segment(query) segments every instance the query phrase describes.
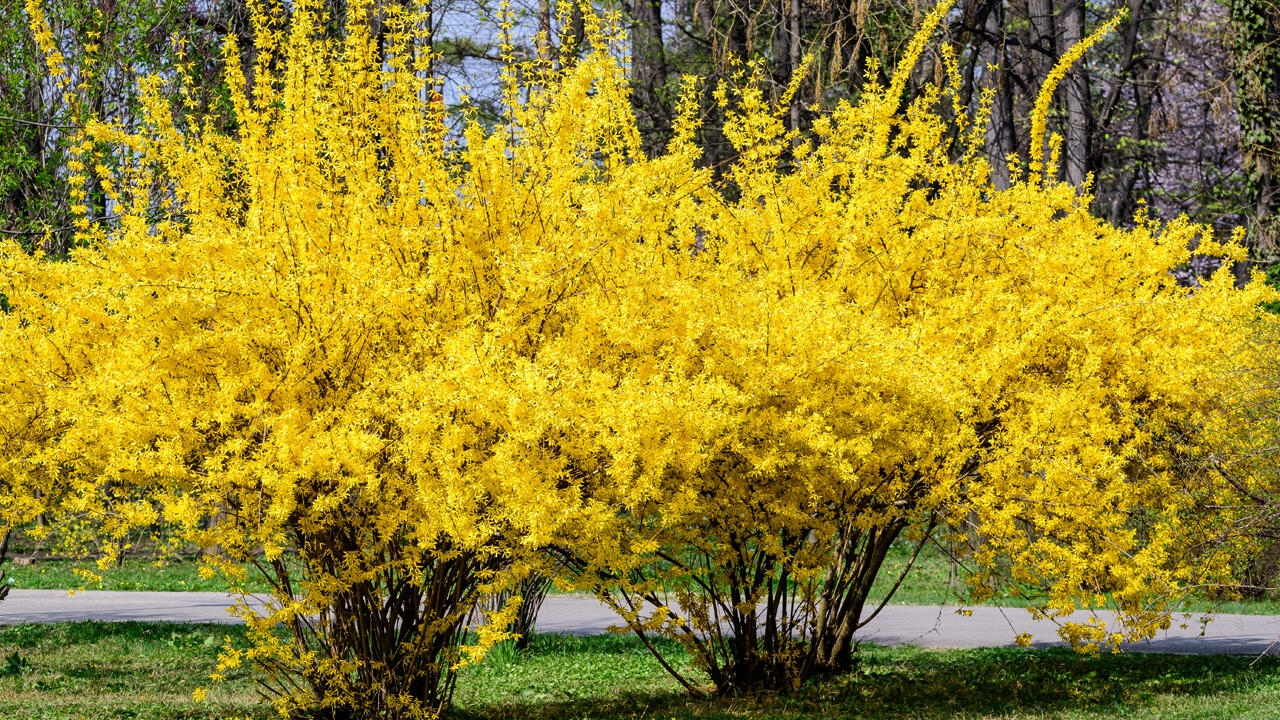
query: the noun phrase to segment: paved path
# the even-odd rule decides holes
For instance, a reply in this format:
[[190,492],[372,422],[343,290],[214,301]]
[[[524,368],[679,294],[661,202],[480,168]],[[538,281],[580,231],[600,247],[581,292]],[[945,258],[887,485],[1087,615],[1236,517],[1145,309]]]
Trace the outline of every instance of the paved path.
[[[13,590],[0,605],[0,624],[37,623],[95,619],[113,621],[165,621],[233,624],[239,621],[226,610],[232,600],[225,594],[204,592],[131,592],[83,591],[72,596],[61,590]],[[909,644],[934,647],[966,648],[1012,646],[1015,634],[1029,632],[1034,648],[1061,645],[1053,622],[1035,622],[1023,608],[974,607],[972,616],[957,615],[954,607],[889,606],[857,636],[858,641],[890,645]],[[1217,654],[1280,655],[1280,616],[1218,615],[1202,632],[1197,617],[1190,618],[1186,628],[1179,627],[1179,615],[1172,627],[1152,640],[1123,646],[1128,651]],[[537,630],[550,633],[596,634],[619,622],[615,614],[592,597],[552,596],[545,600]],[[1100,612],[1102,619],[1110,620],[1112,616]]]

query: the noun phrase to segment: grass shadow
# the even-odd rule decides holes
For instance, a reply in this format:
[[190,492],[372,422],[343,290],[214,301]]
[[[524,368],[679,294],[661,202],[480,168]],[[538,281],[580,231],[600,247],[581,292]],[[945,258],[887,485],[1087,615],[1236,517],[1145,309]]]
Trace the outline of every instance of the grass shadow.
[[[531,718],[553,720],[650,717],[716,719],[739,718],[911,718],[916,720],[999,716],[1024,717],[1055,713],[1098,718],[1129,714],[1130,710],[1172,697],[1212,704],[1214,696],[1280,687],[1280,659],[1270,657],[1136,654],[1083,656],[1062,648],[1040,650],[994,649],[940,651],[920,648],[863,647],[859,666],[853,673],[811,682],[795,694],[702,701],[692,699],[674,687],[655,685],[646,691],[610,692],[606,685],[593,691],[543,681],[521,687],[522,678],[542,677],[546,672],[529,673],[549,662],[536,645],[528,658],[506,661],[507,686],[486,688],[487,702],[463,702],[451,716],[463,720]],[[635,660],[598,657],[595,674],[603,680]],[[628,654],[633,649],[623,644],[618,648]],[[614,687],[635,687],[619,681]]]
[[1263,684],[1280,685],[1280,659],[1272,657],[1175,655],[1130,653],[1084,656],[1063,647],[1039,650],[995,649],[937,651],[912,648],[898,649],[872,648],[865,653],[861,667],[855,672],[813,687],[824,702],[870,717],[947,717],[958,713],[980,715],[1089,709],[1104,715],[1117,715],[1162,695],[1215,696]]

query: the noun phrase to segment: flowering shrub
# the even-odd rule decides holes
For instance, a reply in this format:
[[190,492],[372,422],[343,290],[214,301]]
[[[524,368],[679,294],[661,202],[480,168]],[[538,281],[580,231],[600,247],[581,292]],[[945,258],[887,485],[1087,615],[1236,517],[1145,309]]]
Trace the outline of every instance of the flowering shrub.
[[[610,388],[593,401],[597,418],[579,431],[599,435],[612,464],[590,495],[618,509],[606,531],[596,527],[566,543],[583,585],[600,587],[636,630],[681,639],[720,693],[795,686],[811,674],[849,668],[855,630],[873,615],[866,598],[890,546],[902,534],[918,541],[936,527],[973,534],[981,568],[1011,567],[1012,580],[1039,614],[1057,619],[1081,607],[1112,606],[1124,626],[1062,622],[1063,637],[1084,648],[1149,637],[1168,623],[1163,604],[1185,587],[1226,571],[1226,554],[1188,551],[1212,526],[1213,482],[1186,462],[1213,444],[1206,427],[1237,388],[1233,373],[1264,290],[1257,282],[1237,292],[1228,273],[1218,273],[1193,292],[1179,285],[1169,271],[1188,261],[1188,241],[1204,231],[1202,250],[1238,258],[1240,249],[1212,244],[1204,230],[1178,220],[1163,226],[1141,217],[1133,229],[1118,229],[1090,215],[1088,198],[1052,179],[1055,157],[1036,158],[1008,191],[995,191],[977,150],[982,124],[968,124],[944,87],[934,87],[899,111],[906,74],[946,7],[940,5],[912,44],[888,88],[868,88],[859,106],[843,105],[815,125],[813,139],[786,134],[781,114],[748,85],[736,98],[736,115],[725,131],[740,152],[730,172],[735,197],[704,185],[672,200],[671,246],[682,250],[634,281],[634,300],[581,327],[580,347],[605,342],[597,366],[614,368]],[[1041,131],[1058,68],[1047,85],[1033,122]],[[957,159],[948,144],[955,135],[970,142]],[[1063,58],[1067,65],[1087,49],[1087,41]],[[975,590],[990,590],[980,573]]]
[[[487,135],[474,126],[461,149],[447,154],[440,141],[440,105],[422,101],[424,56],[413,53],[413,17],[398,17],[394,57],[384,68],[360,11],[352,14],[343,44],[319,39],[316,13],[300,7],[287,37],[259,16],[256,79],[250,92],[236,62],[227,62],[236,97],[235,137],[209,129],[189,134],[175,126],[159,79],[145,87],[150,121],[136,132],[94,122],[83,142],[113,145],[128,162],[118,175],[99,171],[121,218],[119,225],[86,227],[67,262],[52,262],[7,243],[0,252],[9,311],[0,318],[5,436],[3,519],[16,524],[36,512],[74,514],[110,538],[161,520],[217,553],[210,561],[234,582],[256,566],[274,583],[274,600],[261,615],[241,606],[257,645],[245,654],[228,649],[223,667],[250,661],[260,668],[283,714],[299,706],[354,708],[369,718],[430,715],[447,703],[454,671],[501,639],[518,597],[479,625],[469,619],[478,598],[514,584],[582,501],[571,475],[579,454],[571,419],[557,410],[563,386],[588,386],[593,368],[570,363],[560,338],[581,307],[606,302],[617,265],[645,263],[666,249],[632,242],[638,233],[660,243],[664,200],[682,175],[676,159],[632,169],[619,159],[606,180],[595,154],[620,158],[635,147],[622,74],[601,48],[555,91],[511,116],[508,131]],[[468,627],[479,637],[463,648]]]
[[[639,633],[664,632],[688,644],[719,692],[793,686],[811,673],[847,667],[869,588],[893,539],[976,521],[986,562],[1009,558],[1021,582],[1046,586],[1048,615],[1108,600],[1126,614],[1127,631],[1065,626],[1082,644],[1150,635],[1164,620],[1146,601],[1214,569],[1181,561],[1182,519],[1199,496],[1171,463],[1203,440],[1197,429],[1233,388],[1229,367],[1264,290],[1215,275],[1192,294],[1169,277],[1198,228],[1181,222],[1119,230],[1088,215],[1088,201],[1035,166],[1005,193],[990,187],[976,134],[938,86],[899,111],[906,73],[943,11],[935,11],[888,88],[869,88],[859,106],[841,105],[804,139],[785,132],[778,111],[747,83],[721,93],[739,155],[721,188],[699,164],[692,84],[668,152],[650,159],[642,152],[611,30],[589,27],[591,52],[570,68],[534,64],[506,77],[509,114],[503,127],[445,145],[412,15],[395,16],[389,53],[382,57],[358,5],[340,43],[322,39],[316,14],[301,4],[286,37],[260,16],[253,90],[230,61],[236,135],[176,128],[160,80],[149,81],[149,123],[136,131],[93,122],[84,142],[112,143],[129,162],[115,175],[96,168],[122,217],[118,227],[86,229],[66,263],[0,244],[1,289],[10,307],[0,318],[0,416],[4,431],[2,519],[12,525],[40,512],[88,518],[109,538],[163,519],[209,549],[214,568],[234,581],[255,565],[274,583],[274,599],[260,615],[242,606],[256,645],[223,655],[223,668],[254,662],[283,714],[308,706],[372,717],[430,717],[447,705],[455,670],[504,638],[519,595],[478,623],[471,614],[481,596],[514,588],[551,552],[623,610]],[[956,160],[949,151],[949,121],[971,148]],[[1238,253],[1205,240],[1201,252]]]

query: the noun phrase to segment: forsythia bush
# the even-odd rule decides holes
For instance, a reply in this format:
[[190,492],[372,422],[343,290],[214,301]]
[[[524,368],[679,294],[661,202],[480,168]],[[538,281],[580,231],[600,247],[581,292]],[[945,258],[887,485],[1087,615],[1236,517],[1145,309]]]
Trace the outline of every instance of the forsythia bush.
[[[627,362],[588,431],[599,434],[612,464],[591,495],[619,509],[611,528],[576,537],[566,558],[586,584],[610,588],[610,598],[640,632],[660,632],[683,641],[721,694],[759,687],[791,688],[810,674],[848,668],[854,631],[869,619],[866,598],[890,545],[903,533],[917,539],[938,525],[974,534],[981,568],[1007,567],[1038,614],[1058,619],[1081,607],[1112,606],[1123,619],[1123,627],[1062,621],[1063,637],[1085,648],[1149,637],[1169,623],[1164,608],[1185,587],[1224,576],[1231,552],[1194,549],[1220,532],[1207,506],[1222,505],[1221,482],[1193,465],[1214,447],[1213,422],[1248,389],[1234,373],[1265,290],[1257,282],[1238,290],[1224,272],[1193,293],[1176,285],[1169,271],[1187,260],[1188,241],[1206,231],[1178,220],[1164,226],[1140,217],[1134,229],[1116,229],[1088,213],[1089,197],[1053,180],[1053,158],[1037,160],[1010,190],[999,193],[988,184],[989,167],[971,151],[957,161],[949,155],[950,130],[976,148],[981,125],[948,125],[946,88],[934,88],[898,113],[905,76],[946,7],[938,7],[914,42],[889,88],[869,88],[858,107],[843,105],[816,125],[813,141],[799,143],[783,131],[780,116],[748,87],[737,99],[738,115],[727,131],[741,153],[731,172],[735,198],[705,184],[672,204],[684,218],[674,224],[669,279],[650,272],[633,305],[579,326],[582,346],[608,338],[599,365]],[[1085,42],[1051,75],[1032,123],[1041,130],[1056,77],[1089,46]],[[794,152],[793,169],[778,171],[786,152]],[[619,539],[616,546],[589,541],[602,535]]]
[[[666,201],[694,170],[688,157],[629,167],[624,158],[636,147],[621,73],[601,47],[559,88],[512,117],[509,132],[470,131],[462,151],[444,154],[439,105],[421,102],[424,57],[412,53],[411,17],[400,17],[399,52],[385,69],[358,7],[340,47],[320,39],[316,13],[299,6],[287,38],[260,15],[256,77],[251,93],[233,60],[237,135],[179,131],[158,80],[148,89],[150,125],[136,133],[100,124],[88,128],[84,142],[109,146],[133,162],[124,174],[103,179],[122,218],[117,228],[85,228],[81,248],[59,263],[4,245],[1,290],[13,307],[2,318],[6,520],[20,520],[41,507],[95,520],[109,538],[163,519],[219,554],[220,569],[234,580],[256,565],[274,582],[274,603],[260,616],[241,607],[257,643],[247,654],[228,650],[223,667],[250,661],[263,669],[282,713],[313,704],[379,718],[430,716],[447,702],[455,669],[501,638],[512,603],[480,629],[468,619],[476,600],[529,570],[529,558],[582,509],[575,464],[588,457],[560,400],[563,390],[601,392],[595,368],[566,353],[563,327],[665,253]],[[481,636],[460,650],[468,626]]]
[[[116,176],[96,167],[123,218],[112,228],[88,228],[65,263],[0,245],[0,411],[4,448],[0,519],[16,524],[41,511],[90,519],[111,537],[160,520],[178,525],[233,581],[255,566],[274,582],[274,602],[261,615],[241,607],[257,643],[248,651],[227,650],[222,666],[255,663],[283,713],[314,706],[371,717],[429,717],[447,705],[455,671],[501,639],[519,596],[479,624],[471,612],[482,595],[509,590],[553,554],[574,582],[601,591],[643,633],[664,632],[687,643],[719,692],[793,685],[812,673],[847,667],[869,588],[894,538],[976,523],[985,563],[1010,562],[1020,583],[1046,588],[1042,613],[1114,603],[1128,627],[1065,626],[1081,644],[1148,636],[1166,620],[1149,601],[1218,571],[1222,558],[1184,555],[1200,526],[1186,522],[1215,487],[1177,470],[1212,439],[1202,430],[1235,387],[1231,366],[1265,291],[1221,273],[1192,294],[1169,276],[1201,229],[1179,221],[1118,230],[1089,215],[1087,199],[1035,166],[1005,193],[992,188],[971,127],[938,86],[900,110],[906,74],[944,10],[934,11],[888,88],[868,88],[860,105],[837,107],[806,139],[793,136],[749,80],[720,92],[740,155],[722,184],[699,164],[692,85],[667,153],[644,157],[610,29],[596,25],[584,58],[560,71],[538,64],[507,76],[508,119],[490,132],[473,123],[460,143],[444,143],[409,14],[397,17],[391,61],[383,63],[357,3],[342,43],[322,39],[314,9],[301,3],[286,37],[260,16],[253,89],[229,61],[237,134],[178,130],[159,80],[151,80],[149,125],[136,131],[93,123],[83,142],[110,146],[131,162]],[[1205,240],[1200,251],[1239,252]]]

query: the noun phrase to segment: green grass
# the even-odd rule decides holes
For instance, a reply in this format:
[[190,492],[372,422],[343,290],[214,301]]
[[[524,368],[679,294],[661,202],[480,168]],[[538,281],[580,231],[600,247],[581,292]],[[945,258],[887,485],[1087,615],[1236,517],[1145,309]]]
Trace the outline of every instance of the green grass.
[[[453,701],[463,717],[523,717],[522,713],[533,707],[580,706],[583,711],[609,701],[640,706],[658,701],[668,702],[682,695],[681,689],[643,645],[634,636],[606,635],[585,637],[562,635],[534,635],[530,651],[515,652],[509,643],[499,646],[478,665],[463,669]],[[675,643],[659,640],[660,646],[687,667],[689,658]]]
[[[852,718],[882,719],[1091,720],[1120,717],[1142,720],[1262,720],[1280,717],[1280,658],[1120,654],[1089,657],[1062,650],[994,649],[951,651],[863,646],[855,672],[809,684],[794,695],[697,701],[682,693],[635,638],[620,636],[576,637],[543,635],[526,654],[504,647],[460,676],[452,717],[461,720],[615,720],[649,718],[680,720],[728,720],[738,718],[793,720]],[[269,718],[272,712],[257,700],[252,680],[244,670],[232,671],[224,684],[207,681],[224,638],[243,643],[243,628],[163,623],[69,623],[0,627],[0,718],[31,720],[191,720],[228,717]],[[191,694],[202,685],[210,690],[206,702],[194,703]],[[668,644],[672,659],[686,667],[689,658]]]
[[[120,719],[189,720],[236,716],[267,717],[246,669],[229,670],[227,682],[214,685],[207,676],[215,670],[217,653],[226,636],[243,645],[244,627],[163,623],[118,623],[82,622],[44,625],[23,625],[0,627],[0,718],[31,720],[111,720]],[[197,687],[208,687],[207,701],[198,704],[191,699]]]
[[[160,561],[139,557],[128,557],[118,566],[101,569],[93,559],[71,560],[66,559],[38,560],[26,565],[6,564],[5,570],[13,587],[31,589],[70,589],[83,587],[90,590],[151,591],[200,591],[227,592],[228,585],[225,579],[217,575],[207,578],[201,577],[199,561],[194,558]],[[270,590],[269,584],[259,577],[246,581],[245,588],[252,592],[266,592]],[[88,570],[99,576],[101,581],[88,584],[76,570]]]
[[[127,557],[120,566],[101,570],[93,559],[73,560],[36,560],[25,565],[7,563],[4,568],[14,588],[33,589],[69,589],[83,586],[87,589],[98,590],[185,591],[227,591],[227,582],[218,576],[207,579],[200,576],[198,560],[192,559],[159,562],[139,557]],[[88,570],[102,577],[101,583],[85,584],[85,580],[76,573],[77,569]],[[252,589],[266,589],[264,585]]]
[[[947,558],[937,547],[927,546],[919,555],[901,584],[891,599],[891,604],[913,604],[917,605],[954,604],[961,602],[967,593],[967,572]],[[877,576],[870,594],[871,599],[878,601],[884,598],[912,559],[913,547],[904,542],[894,542]]]

